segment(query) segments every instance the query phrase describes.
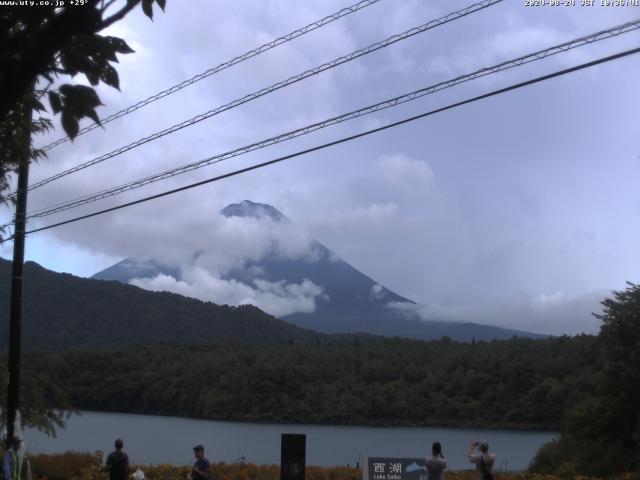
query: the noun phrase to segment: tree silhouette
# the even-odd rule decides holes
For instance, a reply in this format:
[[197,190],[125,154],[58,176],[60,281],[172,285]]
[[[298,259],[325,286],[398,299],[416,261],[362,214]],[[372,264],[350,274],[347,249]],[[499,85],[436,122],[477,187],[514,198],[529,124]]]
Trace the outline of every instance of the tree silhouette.
[[8,177],[21,162],[35,160],[45,153],[31,148],[31,135],[51,129],[51,120],[42,115],[29,122],[30,111],[45,112],[43,101],[46,95],[52,114],[60,114],[63,130],[72,139],[78,134],[78,120],[87,117],[99,123],[96,108],[102,104],[93,87],[60,82],[60,77],[73,77],[82,73],[94,87],[101,82],[119,89],[118,73],[113,64],[118,62],[117,55],[134,52],[123,39],[98,33],[123,18],[140,4],[145,14],[152,19],[154,2],[164,11],[166,0],[75,0],[63,2],[58,6],[52,1],[49,6],[24,6],[4,7],[0,9],[0,128],[0,199],[7,201],[3,194],[8,187]]

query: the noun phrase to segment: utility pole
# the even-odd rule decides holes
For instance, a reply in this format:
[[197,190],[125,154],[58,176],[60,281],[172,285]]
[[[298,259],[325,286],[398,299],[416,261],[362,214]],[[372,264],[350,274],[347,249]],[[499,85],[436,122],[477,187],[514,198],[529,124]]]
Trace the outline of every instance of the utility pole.
[[22,289],[27,199],[29,164],[30,159],[32,110],[31,106],[24,106],[23,111],[24,139],[23,151],[19,160],[15,218],[14,223],[14,240],[12,274],[9,335],[9,349],[8,372],[9,378],[7,400],[7,427],[6,448],[10,447],[11,441],[15,433],[15,425],[16,413],[20,406],[20,379],[22,299]]

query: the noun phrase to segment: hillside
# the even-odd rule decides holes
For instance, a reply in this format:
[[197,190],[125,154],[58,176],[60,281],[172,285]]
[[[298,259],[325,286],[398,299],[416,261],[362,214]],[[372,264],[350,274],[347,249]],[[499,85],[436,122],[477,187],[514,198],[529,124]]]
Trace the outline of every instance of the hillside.
[[[119,346],[164,341],[187,343],[205,343],[215,339],[230,339],[247,342],[286,342],[290,340],[309,341],[324,338],[321,334],[296,327],[265,313],[253,306],[220,306],[170,293],[152,292],[118,282],[108,282],[82,278],[50,271],[33,262],[26,262],[24,270],[23,312],[23,348],[28,351],[43,350],[59,350],[77,346]],[[9,315],[11,262],[0,258],[0,311],[6,319]],[[8,335],[8,322],[0,322],[0,344],[6,348]]]

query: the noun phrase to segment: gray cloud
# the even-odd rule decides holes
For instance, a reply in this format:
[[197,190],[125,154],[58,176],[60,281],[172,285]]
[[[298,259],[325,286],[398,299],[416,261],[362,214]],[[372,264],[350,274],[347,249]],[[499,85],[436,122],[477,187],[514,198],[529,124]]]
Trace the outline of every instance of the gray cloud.
[[[625,280],[638,280],[640,234],[638,140],[634,131],[640,92],[626,86],[635,71],[635,59],[626,59],[472,105],[276,166],[111,214],[30,236],[26,256],[58,270],[92,273],[125,256],[160,256],[164,261],[183,266],[192,252],[203,251],[201,266],[215,276],[265,252],[275,242],[285,255],[310,255],[310,237],[317,238],[356,267],[398,293],[424,304],[466,308],[472,318],[496,319],[522,328],[527,322],[464,305],[510,305],[521,291],[530,299],[519,304],[527,311],[547,292],[565,292],[567,304],[592,292],[623,288]],[[30,193],[29,205],[34,209],[93,192],[218,153],[297,127],[631,19],[633,8],[525,8],[520,1],[504,3],[310,79]],[[433,3],[415,1],[384,2],[209,79],[52,151],[31,173],[33,182],[309,68],[468,4],[461,0]],[[209,1],[191,0],[189,9],[170,5],[151,23],[139,12],[116,24],[109,33],[125,37],[137,53],[120,57],[121,92],[100,88],[104,116],[291,30],[346,6],[342,1],[309,1],[294,8],[285,0],[265,2],[238,1],[222,7]],[[409,104],[132,192],[73,212],[81,214],[170,189],[405,117],[576,63],[635,46],[639,35],[635,33],[451,89]],[[300,229],[276,231],[268,225],[227,222],[217,216],[222,206],[245,198],[272,204],[289,216]],[[69,213],[31,222],[33,228],[69,218]],[[40,142],[60,136],[60,129]],[[542,327],[554,329],[550,319]]]

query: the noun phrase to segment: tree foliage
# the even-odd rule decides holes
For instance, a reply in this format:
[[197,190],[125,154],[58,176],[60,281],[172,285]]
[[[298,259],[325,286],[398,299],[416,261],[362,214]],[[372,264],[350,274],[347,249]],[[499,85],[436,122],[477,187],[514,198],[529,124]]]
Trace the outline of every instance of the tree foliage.
[[[74,138],[78,132],[80,120],[86,117],[100,123],[96,108],[101,105],[100,99],[92,87],[62,82],[82,73],[93,87],[102,83],[119,89],[119,77],[114,65],[117,61],[117,55],[134,52],[122,38],[103,36],[100,32],[124,17],[141,3],[145,14],[152,19],[154,2],[164,10],[166,0],[85,0],[81,2],[67,2],[62,6],[54,6],[55,2],[49,2],[50,6],[16,6],[0,8],[0,132],[0,194],[8,188],[8,176],[22,162],[33,160],[43,155],[42,151],[31,149],[31,135],[51,128],[51,120],[39,114],[46,111],[44,103],[48,102],[51,113],[60,115],[62,127],[69,137]],[[31,108],[38,114],[30,128],[25,115]]]
[[[68,397],[62,389],[45,374],[31,368],[22,368],[20,392],[21,400],[21,415],[23,427],[36,428],[49,435],[55,435],[55,429],[65,426],[65,419],[73,409]],[[0,399],[4,410],[7,394],[7,371],[3,367],[0,371]],[[7,361],[7,356],[3,354],[0,360],[4,365]],[[5,419],[3,416],[0,423],[4,424]]]
[[591,356],[596,350],[594,336],[567,337],[540,340],[518,339],[503,341],[467,343],[355,337],[345,336],[329,344],[287,343],[276,345],[254,345],[225,342],[212,345],[159,344],[106,350],[93,348],[31,356],[26,360],[32,368],[43,371],[67,393],[76,409],[154,414],[241,421],[383,425],[425,425],[554,429],[559,427],[567,407],[582,397],[592,384]]
[[[601,475],[640,470],[640,285],[629,283],[625,290],[614,292],[613,297],[603,300],[603,312],[595,316],[602,321],[598,342],[603,356],[593,358],[597,368],[594,386],[571,410],[562,431],[562,437],[552,446],[547,446],[533,466],[541,471],[552,471],[559,467],[558,462],[571,462],[580,473]],[[560,455],[552,453],[554,449],[564,453]]]
[[[117,63],[117,55],[133,52],[123,39],[98,34],[103,30],[123,18],[141,3],[145,14],[151,19],[154,3],[164,10],[166,0],[82,0],[78,2],[67,1],[61,6],[55,6],[55,2],[45,2],[51,5],[20,5],[0,8],[0,201],[7,201],[4,193],[9,187],[11,174],[21,166],[44,155],[43,151],[32,148],[31,136],[49,130],[52,126],[51,119],[44,115],[46,101],[53,115],[59,114],[64,132],[73,139],[78,132],[80,120],[86,117],[100,123],[96,108],[102,104],[92,86],[64,82],[82,73],[93,87],[102,82],[114,88],[119,88],[118,74],[113,64]],[[68,407],[65,397],[47,378],[26,370],[22,377],[22,416],[24,423],[52,433],[54,428],[63,424],[64,412],[50,409],[52,404],[64,409]],[[0,385],[6,389],[6,381],[0,381]]]

